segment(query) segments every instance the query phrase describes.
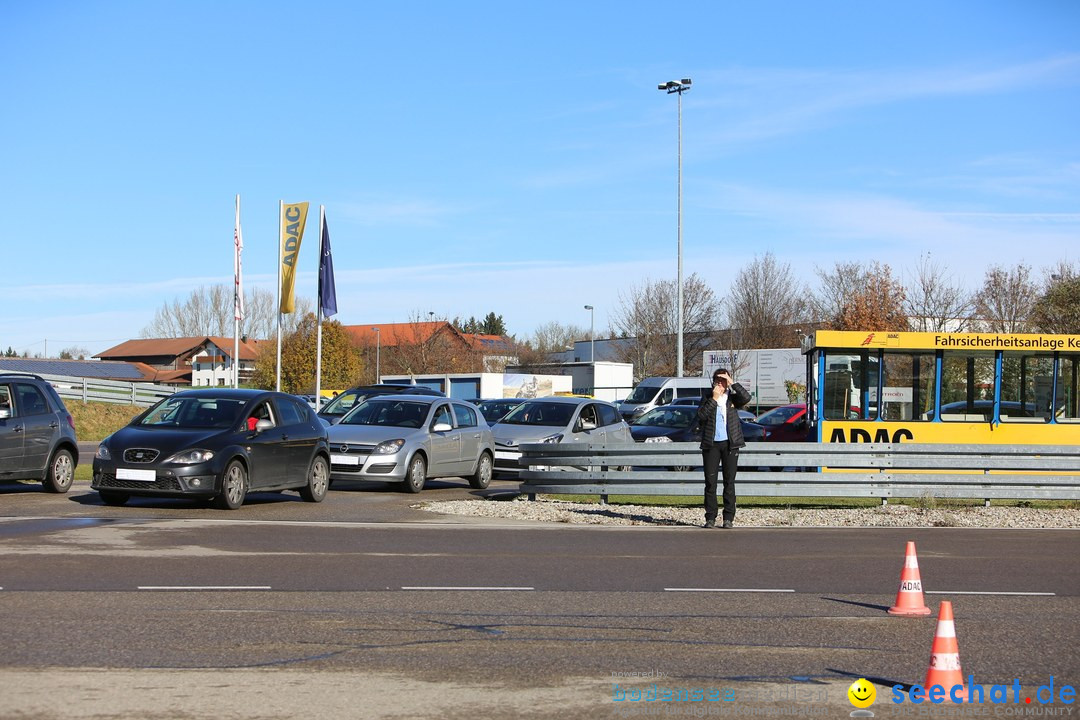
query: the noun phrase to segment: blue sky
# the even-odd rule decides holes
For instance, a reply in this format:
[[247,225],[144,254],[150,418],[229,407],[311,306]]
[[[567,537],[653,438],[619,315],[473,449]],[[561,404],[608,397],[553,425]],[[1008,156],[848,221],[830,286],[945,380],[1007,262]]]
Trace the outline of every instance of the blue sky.
[[623,296],[646,280],[675,279],[677,99],[656,90],[657,83],[689,76],[694,86],[683,98],[683,222],[685,274],[698,272],[722,298],[738,269],[769,250],[811,282],[816,268],[851,260],[888,262],[902,275],[926,252],[972,288],[991,264],[1029,263],[1037,270],[1080,255],[1080,4],[1071,0],[860,2],[398,2],[74,2],[5,0],[0,4],[3,164],[5,308],[0,315],[0,347],[35,353],[78,345],[95,353],[140,333],[161,306],[204,284],[231,283],[234,195],[242,195],[245,284],[274,290],[278,200],[312,202],[296,290],[315,296],[318,204],[326,205],[337,274],[339,320],[347,324],[403,323],[415,314],[479,318],[494,310],[520,338],[549,320],[587,327],[592,303],[599,333]]

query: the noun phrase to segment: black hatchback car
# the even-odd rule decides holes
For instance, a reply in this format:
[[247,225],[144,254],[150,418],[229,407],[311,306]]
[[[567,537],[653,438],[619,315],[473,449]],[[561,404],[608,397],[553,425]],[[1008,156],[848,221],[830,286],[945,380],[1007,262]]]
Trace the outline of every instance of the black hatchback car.
[[100,443],[93,465],[92,487],[98,491],[103,503],[122,506],[131,496],[188,497],[208,499],[223,510],[241,507],[248,492],[297,489],[304,500],[315,503],[324,500],[329,484],[329,454],[326,428],[304,401],[294,396],[279,392],[239,389],[206,389],[180,392],[162,400]]
[[72,417],[54,388],[38,375],[13,372],[0,372],[0,480],[40,480],[47,491],[64,494],[72,485],[78,454],[75,429]]

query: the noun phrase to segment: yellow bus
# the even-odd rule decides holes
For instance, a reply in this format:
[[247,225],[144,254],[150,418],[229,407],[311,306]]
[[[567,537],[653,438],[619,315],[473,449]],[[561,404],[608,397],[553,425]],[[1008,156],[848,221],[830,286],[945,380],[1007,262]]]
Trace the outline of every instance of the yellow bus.
[[1078,377],[1080,373],[1080,335],[904,332],[818,331],[806,337],[802,349],[807,361],[807,412],[810,439],[826,443],[919,443],[1034,444],[1057,445],[1080,444],[1080,406],[1078,402]]

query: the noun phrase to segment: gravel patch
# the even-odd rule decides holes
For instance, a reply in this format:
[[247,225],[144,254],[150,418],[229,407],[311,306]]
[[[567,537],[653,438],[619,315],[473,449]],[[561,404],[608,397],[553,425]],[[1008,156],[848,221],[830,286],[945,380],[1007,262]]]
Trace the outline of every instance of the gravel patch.
[[[777,508],[739,508],[735,522],[738,527],[958,527],[981,528],[1080,528],[1080,509],[1045,509],[985,506],[926,508],[895,504],[868,508],[800,509]],[[699,508],[652,506],[584,504],[545,499],[530,501],[521,498],[510,501],[486,500],[465,500],[422,503],[419,508],[436,513],[556,523],[604,525],[700,526],[703,522],[703,510]]]

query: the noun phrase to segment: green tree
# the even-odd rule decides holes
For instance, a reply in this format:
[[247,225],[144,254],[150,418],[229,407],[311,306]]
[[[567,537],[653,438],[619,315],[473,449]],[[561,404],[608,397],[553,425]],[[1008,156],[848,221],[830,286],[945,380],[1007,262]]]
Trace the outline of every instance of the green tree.
[[[296,393],[311,392],[315,387],[317,328],[315,315],[308,313],[299,323],[296,329],[282,339],[281,368],[281,387],[284,392]],[[321,386],[327,388],[345,388],[358,382],[363,371],[361,353],[350,341],[340,322],[326,319],[323,323],[322,348]],[[276,385],[276,343],[264,343],[256,361],[256,366],[252,381],[257,387],[272,388]]]
[[502,336],[507,334],[505,323],[502,315],[497,315],[493,312],[489,312],[480,327],[479,334],[498,335]]

